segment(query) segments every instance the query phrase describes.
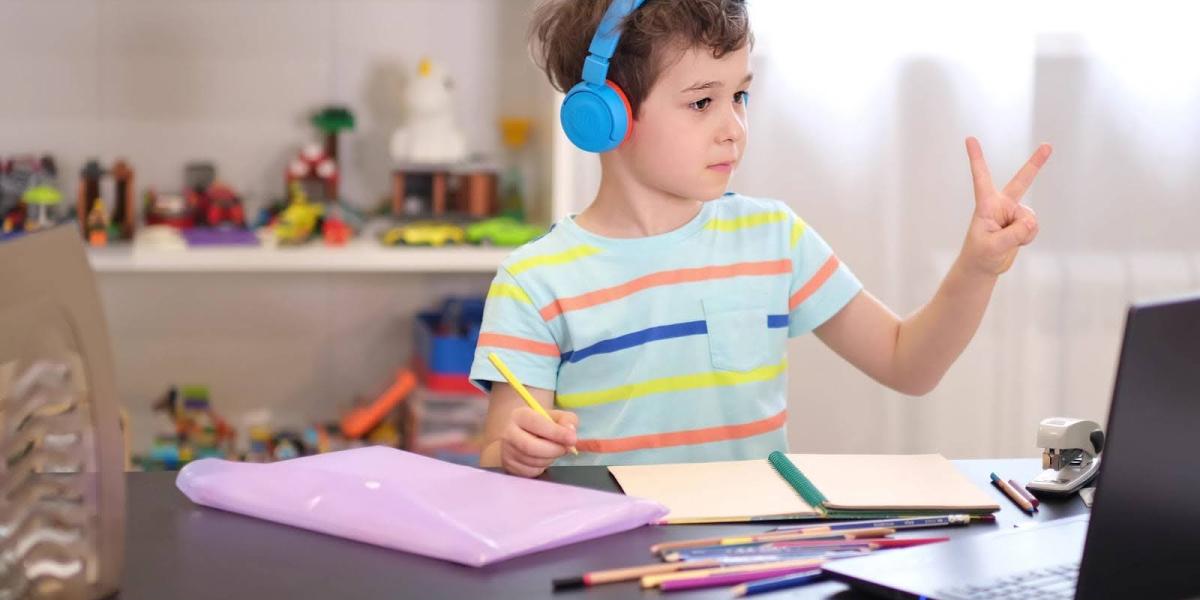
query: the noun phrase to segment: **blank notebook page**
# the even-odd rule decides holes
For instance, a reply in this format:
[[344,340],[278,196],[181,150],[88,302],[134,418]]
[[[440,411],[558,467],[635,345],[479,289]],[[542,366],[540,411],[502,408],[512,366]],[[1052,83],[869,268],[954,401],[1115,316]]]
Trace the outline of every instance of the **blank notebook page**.
[[709,518],[732,519],[769,516],[798,515],[816,516],[816,512],[790,487],[766,460],[759,460],[653,465],[612,466],[608,468],[627,495],[652,499],[670,508],[667,519]]
[[955,509],[1000,510],[998,506],[978,487],[972,483],[946,459],[939,454],[909,455],[844,455],[788,454],[787,457],[827,499],[827,507],[837,509]]

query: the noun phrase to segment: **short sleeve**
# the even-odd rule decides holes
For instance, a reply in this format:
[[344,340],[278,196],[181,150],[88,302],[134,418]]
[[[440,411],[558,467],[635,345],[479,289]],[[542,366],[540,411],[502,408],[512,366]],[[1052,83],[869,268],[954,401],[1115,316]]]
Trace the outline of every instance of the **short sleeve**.
[[518,281],[501,267],[491,285],[486,300],[479,338],[470,373],[471,383],[485,392],[491,391],[492,382],[506,381],[488,358],[488,353],[495,352],[520,381],[528,386],[552,390],[556,388],[558,370],[561,360],[559,347],[548,324],[542,317],[534,300]]
[[810,332],[835,315],[861,291],[863,286],[847,266],[841,261],[822,237],[798,216],[792,214],[791,231],[789,237],[789,256],[792,262],[791,286],[789,300],[789,337],[796,337]]

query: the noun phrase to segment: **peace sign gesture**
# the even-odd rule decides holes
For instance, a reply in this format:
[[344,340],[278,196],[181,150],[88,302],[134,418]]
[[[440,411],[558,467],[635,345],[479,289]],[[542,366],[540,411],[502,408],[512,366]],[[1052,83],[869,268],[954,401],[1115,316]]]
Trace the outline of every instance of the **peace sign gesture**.
[[978,139],[968,136],[966,145],[974,186],[975,208],[962,253],[968,264],[990,275],[1000,275],[1010,268],[1019,248],[1032,242],[1038,233],[1038,221],[1033,210],[1020,201],[1053,151],[1049,144],[1041,144],[1026,163],[1000,191],[995,188]]

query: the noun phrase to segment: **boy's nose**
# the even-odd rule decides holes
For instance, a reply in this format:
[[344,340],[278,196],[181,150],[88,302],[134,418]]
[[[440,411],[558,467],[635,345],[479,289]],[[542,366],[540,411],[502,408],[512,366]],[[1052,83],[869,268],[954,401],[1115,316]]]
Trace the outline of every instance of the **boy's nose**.
[[746,128],[744,117],[735,110],[731,109],[722,120],[720,129],[718,131],[717,141],[721,143],[733,141],[736,142],[740,140],[745,136]]

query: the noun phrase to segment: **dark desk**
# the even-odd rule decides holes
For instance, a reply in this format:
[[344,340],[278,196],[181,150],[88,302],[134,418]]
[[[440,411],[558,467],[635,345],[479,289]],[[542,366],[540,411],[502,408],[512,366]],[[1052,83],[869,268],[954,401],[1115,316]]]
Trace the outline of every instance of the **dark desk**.
[[[445,598],[550,598],[552,579],[589,571],[654,562],[648,546],[661,541],[769,530],[771,525],[701,525],[648,527],[514,559],[484,568],[476,569],[311,532],[191,504],[174,486],[174,473],[130,473],[127,478],[128,514],[125,570],[120,598],[124,600],[251,599],[257,600]],[[1063,501],[1043,503],[1039,515],[1027,517],[988,483],[990,471],[1026,482],[1040,471],[1040,463],[1034,459],[957,461],[955,465],[1002,506],[996,524],[898,533],[898,537],[930,534],[932,530],[939,535],[966,536],[1074,515],[1087,510],[1077,496]],[[612,491],[619,489],[604,467],[567,467],[551,469],[545,477],[558,482]],[[553,595],[559,599],[657,596],[657,592],[642,593],[637,583],[624,583]],[[764,598],[860,598],[841,584],[828,582],[788,592],[779,592]],[[680,598],[730,598],[725,587],[710,591],[670,594]]]

